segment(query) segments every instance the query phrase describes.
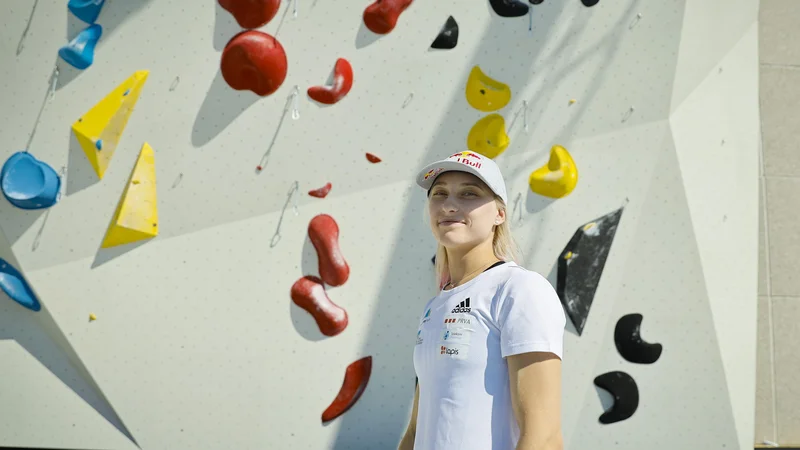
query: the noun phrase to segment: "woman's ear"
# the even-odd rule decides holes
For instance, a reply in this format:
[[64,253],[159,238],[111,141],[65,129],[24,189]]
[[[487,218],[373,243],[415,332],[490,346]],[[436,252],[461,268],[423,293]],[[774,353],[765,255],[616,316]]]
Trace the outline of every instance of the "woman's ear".
[[505,210],[501,209],[499,211],[498,209],[498,214],[495,220],[495,225],[499,225],[503,223],[506,219],[505,214]]

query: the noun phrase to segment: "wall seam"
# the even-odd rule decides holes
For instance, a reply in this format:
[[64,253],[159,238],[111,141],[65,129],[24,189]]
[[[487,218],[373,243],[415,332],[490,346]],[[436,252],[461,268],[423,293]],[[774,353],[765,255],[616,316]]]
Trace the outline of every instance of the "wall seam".
[[767,299],[767,306],[769,342],[770,366],[770,379],[773,439],[779,442],[779,433],[777,407],[776,377],[775,340],[772,301],[771,274],[769,225],[768,214],[768,200],[765,169],[763,143],[763,119],[759,117],[759,126],[760,130],[759,143],[760,185],[761,183],[761,208],[763,208],[763,221],[762,226],[764,230],[765,273],[765,279]]

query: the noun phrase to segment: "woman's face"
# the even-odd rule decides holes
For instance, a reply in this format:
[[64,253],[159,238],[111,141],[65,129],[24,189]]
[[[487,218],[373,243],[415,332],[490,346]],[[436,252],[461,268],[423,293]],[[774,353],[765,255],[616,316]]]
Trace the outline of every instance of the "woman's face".
[[476,245],[490,238],[493,234],[493,227],[505,220],[504,211],[498,210],[494,194],[480,179],[473,175],[465,172],[451,171],[439,175],[431,188],[428,204],[430,219],[430,223],[434,236],[444,247],[455,247]]

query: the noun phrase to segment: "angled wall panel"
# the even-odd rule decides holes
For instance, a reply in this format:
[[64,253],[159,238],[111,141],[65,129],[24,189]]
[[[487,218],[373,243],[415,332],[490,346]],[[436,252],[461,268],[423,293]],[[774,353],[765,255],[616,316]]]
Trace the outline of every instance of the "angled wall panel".
[[[759,144],[758,57],[757,27],[754,23],[730,51],[672,114],[671,123],[687,201],[696,238],[715,329],[716,329],[741,447],[752,443],[752,424],[755,398],[750,391],[755,382],[756,321],[757,305],[753,300],[758,294],[757,281],[758,242],[753,240],[741,241],[738,236],[756,236],[759,228],[758,222]],[[740,323],[740,327],[732,328],[729,323]]]
[[[629,419],[609,424],[600,424],[597,419],[611,404],[600,401],[606,394],[592,385],[591,378],[585,380],[581,416],[571,431],[575,435],[570,442],[570,448],[589,448],[599,442],[627,449],[644,448],[747,448],[739,446],[717,335],[712,316],[699,252],[676,155],[673,150],[661,153],[651,184],[646,192],[625,268],[624,289],[619,292],[605,329],[604,347],[599,350],[592,378],[612,370],[630,374],[638,387],[638,407]],[[616,349],[614,331],[619,317],[635,313],[642,314],[641,336],[646,342],[662,344],[663,351],[653,364],[635,364],[624,359]],[[752,438],[752,421],[748,430]]]
[[671,111],[675,111],[686,98],[710,73],[752,27],[758,21],[759,0],[685,0],[685,7],[678,51],[678,59],[674,77],[674,87],[671,100]]

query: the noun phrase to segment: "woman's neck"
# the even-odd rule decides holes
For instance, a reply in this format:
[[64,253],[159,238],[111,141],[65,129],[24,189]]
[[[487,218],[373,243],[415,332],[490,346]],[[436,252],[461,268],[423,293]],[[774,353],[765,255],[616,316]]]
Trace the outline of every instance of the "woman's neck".
[[448,249],[447,251],[450,281],[446,288],[452,288],[462,284],[477,276],[493,264],[500,260],[495,255],[490,241],[488,241],[488,245],[485,243],[474,247],[464,252]]

